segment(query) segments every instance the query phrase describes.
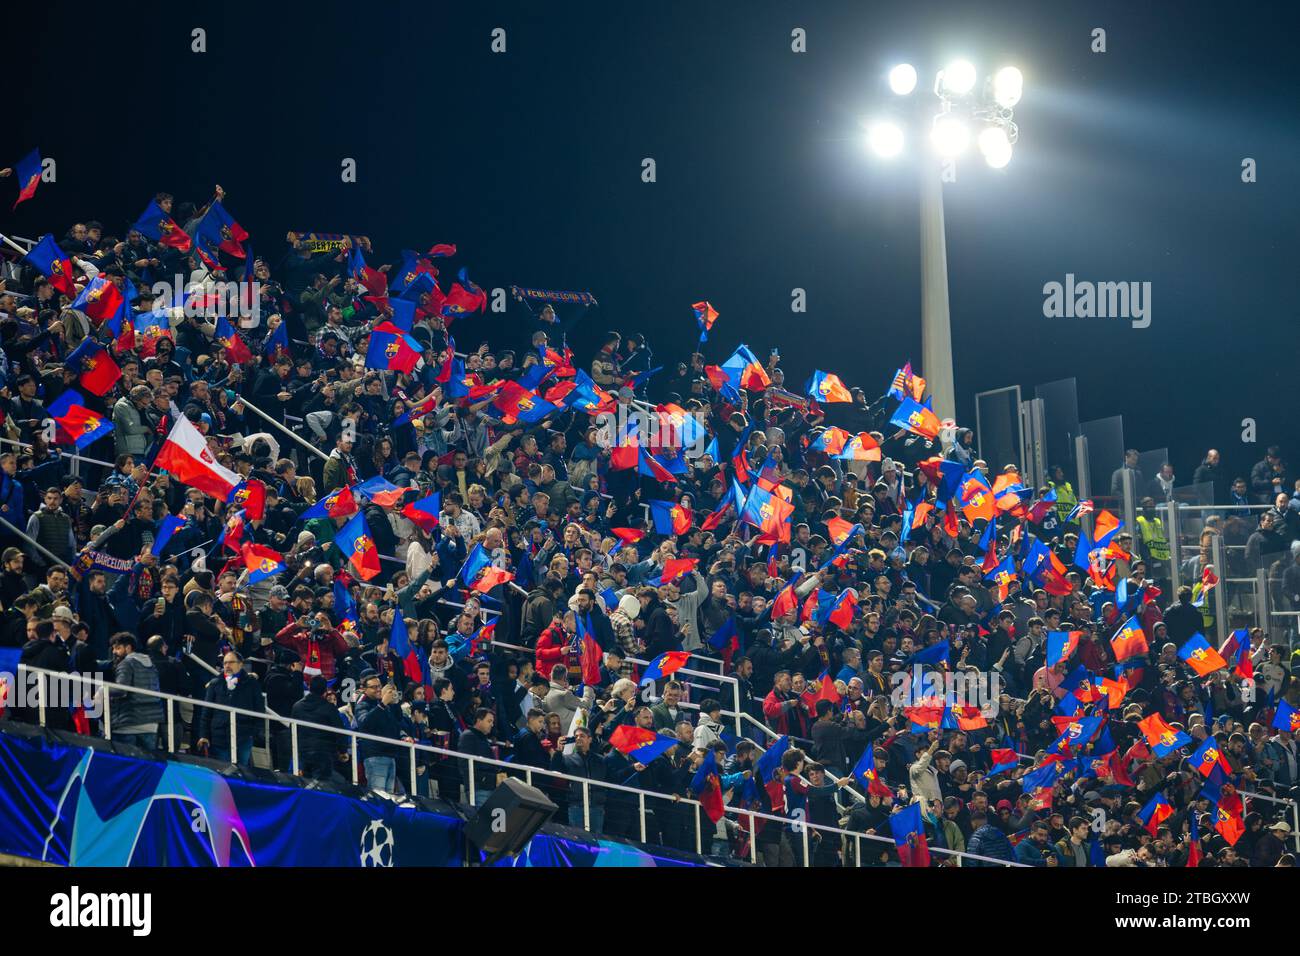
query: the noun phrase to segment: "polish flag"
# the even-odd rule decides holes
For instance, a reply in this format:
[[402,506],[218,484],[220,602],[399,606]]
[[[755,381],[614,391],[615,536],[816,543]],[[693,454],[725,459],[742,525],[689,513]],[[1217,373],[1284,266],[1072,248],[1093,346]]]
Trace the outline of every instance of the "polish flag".
[[155,460],[155,466],[168,472],[184,484],[197,489],[222,501],[228,500],[235,488],[243,481],[238,475],[218,463],[208,447],[205,439],[192,422],[184,416],[179,416],[174,427],[163,444]]

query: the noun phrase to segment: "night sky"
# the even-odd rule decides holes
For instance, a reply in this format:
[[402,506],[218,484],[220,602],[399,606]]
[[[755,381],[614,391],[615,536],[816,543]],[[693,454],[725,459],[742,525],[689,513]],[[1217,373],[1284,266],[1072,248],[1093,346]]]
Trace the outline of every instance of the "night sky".
[[[202,203],[220,181],[231,213],[251,232],[257,253],[279,261],[286,229],[369,234],[383,263],[405,248],[456,242],[473,279],[486,289],[513,284],[592,291],[602,303],[575,326],[570,342],[584,359],[600,331],[645,331],[659,359],[684,357],[697,335],[689,304],[705,297],[722,313],[705,353],[716,363],[742,339],[761,355],[779,345],[789,382],[800,384],[816,366],[878,395],[902,360],[920,360],[917,177],[907,154],[886,164],[864,150],[861,122],[893,104],[884,73],[902,59],[926,75],[962,54],[984,72],[1012,62],[1026,73],[1017,152],[1006,170],[990,171],[972,151],[945,196],[959,418],[973,425],[976,390],[1077,378],[1081,419],[1124,415],[1125,442],[1145,451],[1167,446],[1184,480],[1210,444],[1222,449],[1230,470],[1244,472],[1269,442],[1285,443],[1296,462],[1295,248],[1300,147],[1293,73],[1295,20],[1278,6],[1207,3],[818,3],[223,3],[209,12],[173,4],[86,5],[55,2],[5,13],[12,29],[2,163],[9,166],[34,145],[57,160],[59,179],[2,221],[4,231],[31,237],[93,217],[120,234],[159,189]],[[1042,286],[1069,273],[1093,281],[1151,281],[1152,326],[1142,331],[1119,319],[1044,319]],[[453,328],[460,347],[520,345],[525,316],[516,305],[507,316],[476,317]],[[1259,445],[1240,443],[1242,418],[1256,418]],[[208,53],[190,53],[190,29],[207,29]],[[340,182],[342,158],[357,159],[359,183]],[[807,290],[807,314],[790,313],[792,288]],[[1241,183],[1242,158],[1258,161],[1258,183]],[[492,28],[507,30],[507,53],[490,52]],[[806,29],[808,53],[790,52],[793,28]],[[1092,28],[1107,30],[1107,53],[1090,51]],[[641,182],[642,158],[656,159],[657,183]],[[14,15],[40,18],[19,33]]]

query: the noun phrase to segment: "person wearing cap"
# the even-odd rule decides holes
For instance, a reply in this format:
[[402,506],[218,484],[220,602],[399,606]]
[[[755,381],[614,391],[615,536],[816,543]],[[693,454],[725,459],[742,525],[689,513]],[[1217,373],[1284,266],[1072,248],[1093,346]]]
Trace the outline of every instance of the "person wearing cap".
[[1250,866],[1255,867],[1275,867],[1287,849],[1287,842],[1291,837],[1291,825],[1284,820],[1278,820],[1268,825],[1267,829],[1257,837],[1250,858]]
[[114,404],[112,414],[115,454],[142,457],[147,453],[152,437],[152,430],[146,419],[146,410],[153,398],[153,390],[146,385],[138,385]]

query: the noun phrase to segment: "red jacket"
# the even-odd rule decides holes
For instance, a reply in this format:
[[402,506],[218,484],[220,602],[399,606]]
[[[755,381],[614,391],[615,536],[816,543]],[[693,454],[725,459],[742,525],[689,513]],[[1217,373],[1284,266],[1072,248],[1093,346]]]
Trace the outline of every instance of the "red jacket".
[[557,664],[568,664],[568,652],[571,638],[560,625],[554,624],[541,632],[535,650],[535,669],[538,674],[549,679],[551,674],[551,669]]
[[275,635],[275,642],[293,650],[299,655],[304,667],[304,674],[311,676],[319,672],[327,681],[334,679],[335,671],[335,659],[348,653],[349,647],[346,640],[338,630],[319,632],[313,638],[312,633],[300,622],[291,622]]

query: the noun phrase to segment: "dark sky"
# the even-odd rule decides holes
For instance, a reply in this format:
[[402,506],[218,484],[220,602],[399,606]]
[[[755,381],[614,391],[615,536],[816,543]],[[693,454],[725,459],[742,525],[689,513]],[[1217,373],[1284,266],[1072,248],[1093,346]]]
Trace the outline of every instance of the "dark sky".
[[[206,12],[171,4],[41,4],[8,64],[5,164],[35,146],[58,160],[59,180],[4,220],[6,231],[32,236],[93,217],[120,231],[160,188],[201,203],[218,181],[259,254],[280,256],[287,228],[370,234],[387,262],[401,249],[454,241],[480,286],[519,284],[592,291],[602,303],[573,332],[579,352],[604,328],[645,330],[660,358],[684,354],[696,334],[689,303],[707,297],[722,313],[706,353],[717,362],[741,339],[762,354],[779,344],[789,380],[800,383],[818,366],[878,394],[903,359],[920,360],[917,177],[905,157],[885,165],[863,149],[860,122],[892,104],[883,74],[902,58],[929,74],[958,54],[985,70],[1015,62],[1027,76],[1015,159],[999,172],[968,156],[945,195],[959,418],[973,425],[975,390],[1077,378],[1081,419],[1123,415],[1126,442],[1145,450],[1167,446],[1185,479],[1210,443],[1239,471],[1263,455],[1240,441],[1241,419],[1256,418],[1260,443],[1283,442],[1298,459],[1294,282],[1300,146],[1293,74],[1295,18],[1279,4],[1234,8],[1218,3],[802,3],[226,3]],[[1084,280],[1152,282],[1152,326],[1138,331],[1122,320],[1044,319],[1042,285],[1070,272]],[[520,314],[468,321],[454,330],[461,346],[519,344]],[[208,53],[190,53],[190,28],[208,30]],[[1258,160],[1259,183],[1240,182],[1242,157]],[[340,183],[342,158],[358,160],[359,183]],[[807,290],[807,314],[790,313],[793,287]],[[808,53],[790,52],[792,28],[806,29]],[[507,53],[490,53],[490,31],[507,30]],[[1092,28],[1107,30],[1107,53],[1090,52]],[[658,182],[640,182],[642,158],[656,159]]]

